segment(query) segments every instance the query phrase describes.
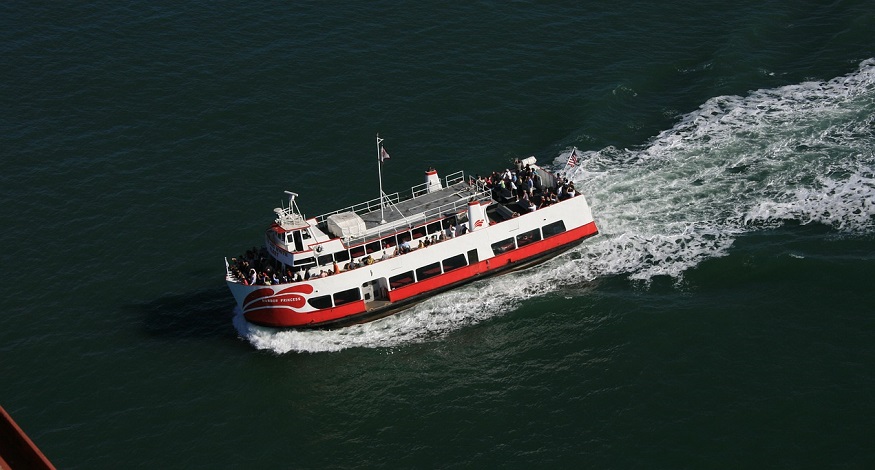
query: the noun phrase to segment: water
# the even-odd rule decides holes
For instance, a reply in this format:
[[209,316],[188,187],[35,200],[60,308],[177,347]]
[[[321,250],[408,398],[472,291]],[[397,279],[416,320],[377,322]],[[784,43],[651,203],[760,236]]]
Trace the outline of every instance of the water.
[[[66,6],[25,3],[0,6],[0,53],[6,74],[0,85],[0,164],[2,297],[0,323],[0,401],[59,468],[466,467],[870,467],[875,459],[867,438],[873,417],[875,337],[871,283],[875,268],[875,3],[850,1],[639,4],[503,3],[398,6],[390,2],[215,5],[89,2]],[[589,199],[602,234],[539,268],[474,283],[377,322],[331,332],[289,332],[257,327],[243,321],[223,283],[223,260],[257,244],[285,190],[298,191],[302,210],[311,215],[376,197],[373,137],[379,131],[392,158],[384,168],[384,187],[392,192],[419,183],[425,168],[480,173],[504,167],[512,157],[531,155],[560,171],[572,146],[580,149],[582,164],[570,174]]]

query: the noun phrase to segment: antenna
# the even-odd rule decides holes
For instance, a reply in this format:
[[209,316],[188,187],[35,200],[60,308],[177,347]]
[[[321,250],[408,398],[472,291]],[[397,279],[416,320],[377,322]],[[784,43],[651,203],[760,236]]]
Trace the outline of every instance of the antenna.
[[376,135],[377,151],[378,173],[380,194],[379,201],[381,213],[381,224],[385,224],[386,222],[384,215],[384,195],[382,185],[382,178],[381,169],[383,160],[381,153],[381,143],[384,139],[379,138],[378,132]]
[[285,191],[283,192],[289,196],[289,206],[287,212],[282,209],[277,209],[274,211],[278,214],[280,221],[302,224],[304,223],[304,217],[298,208],[295,200],[298,195],[297,193],[289,191]]

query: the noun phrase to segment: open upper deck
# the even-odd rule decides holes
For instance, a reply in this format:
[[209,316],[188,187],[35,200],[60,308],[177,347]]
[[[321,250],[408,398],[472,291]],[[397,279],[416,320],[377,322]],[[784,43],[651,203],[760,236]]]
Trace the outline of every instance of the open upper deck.
[[446,176],[444,186],[440,189],[430,188],[428,183],[415,186],[405,193],[395,193],[384,196],[383,201],[384,206],[381,212],[379,198],[317,216],[316,220],[320,228],[324,227],[329,217],[336,214],[351,212],[357,214],[365,223],[365,233],[344,240],[349,244],[354,244],[394,232],[404,227],[412,227],[465,210],[469,201],[476,200],[487,204],[492,201],[490,190],[477,184],[470,184],[465,181],[464,175],[462,171]]

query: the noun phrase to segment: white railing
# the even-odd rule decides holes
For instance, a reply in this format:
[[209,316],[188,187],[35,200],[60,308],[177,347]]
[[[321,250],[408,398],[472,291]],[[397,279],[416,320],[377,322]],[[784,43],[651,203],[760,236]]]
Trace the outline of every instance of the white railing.
[[347,246],[356,245],[364,242],[370,239],[377,239],[389,234],[396,232],[403,227],[411,228],[436,218],[444,213],[452,212],[456,212],[463,207],[467,208],[468,203],[472,198],[482,203],[487,203],[491,201],[491,190],[488,189],[475,192],[469,197],[461,198],[446,204],[428,210],[411,218],[406,218],[378,226],[376,231],[369,231],[363,235],[350,237],[343,239]]
[[451,186],[461,181],[464,181],[464,174],[462,171],[458,171],[458,172],[450,174],[445,177],[446,187]]
[[[380,208],[381,200],[379,197],[371,200],[320,215],[316,217],[317,223],[321,223],[327,220],[328,217],[335,214],[347,212],[353,212],[357,214],[364,214],[372,212]],[[396,204],[402,201],[413,199],[424,195],[428,193],[428,183],[423,183],[410,188],[409,195],[403,196],[398,192],[387,195],[382,199],[391,204]],[[458,171],[445,177],[445,188],[464,180],[464,171]]]

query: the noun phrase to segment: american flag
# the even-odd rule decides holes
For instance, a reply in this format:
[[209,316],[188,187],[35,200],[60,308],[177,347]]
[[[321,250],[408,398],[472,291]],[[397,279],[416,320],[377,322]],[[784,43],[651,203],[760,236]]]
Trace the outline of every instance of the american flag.
[[380,160],[380,162],[384,162],[385,160],[391,158],[385,148],[381,147]]
[[567,161],[567,165],[570,166],[574,166],[576,165],[578,161],[576,153],[576,149],[574,149],[569,157]]

